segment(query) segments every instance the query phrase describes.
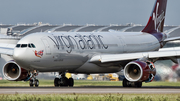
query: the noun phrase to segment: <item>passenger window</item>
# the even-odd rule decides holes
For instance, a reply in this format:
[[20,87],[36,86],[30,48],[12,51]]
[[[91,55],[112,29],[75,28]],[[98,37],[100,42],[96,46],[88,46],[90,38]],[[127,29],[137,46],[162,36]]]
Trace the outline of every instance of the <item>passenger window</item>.
[[23,48],[27,47],[27,44],[23,44],[22,43],[21,48]]
[[20,46],[20,44],[17,44],[16,47],[19,48]]
[[35,48],[35,45],[33,44],[30,45],[34,48]]

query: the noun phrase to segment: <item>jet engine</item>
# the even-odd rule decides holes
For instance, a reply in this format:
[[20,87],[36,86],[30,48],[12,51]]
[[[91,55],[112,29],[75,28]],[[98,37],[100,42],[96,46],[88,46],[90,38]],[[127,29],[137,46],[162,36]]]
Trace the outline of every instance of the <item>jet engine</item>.
[[154,78],[155,74],[156,76],[156,71],[155,67],[153,63],[149,61],[143,62],[145,61],[140,61],[136,60],[138,61],[133,61],[127,64],[124,69],[124,74],[126,79],[131,82],[151,82]]
[[28,79],[28,71],[20,67],[17,63],[13,61],[10,61],[6,63],[3,68],[3,73],[4,77],[8,80],[14,81],[18,81],[25,80],[27,77]]

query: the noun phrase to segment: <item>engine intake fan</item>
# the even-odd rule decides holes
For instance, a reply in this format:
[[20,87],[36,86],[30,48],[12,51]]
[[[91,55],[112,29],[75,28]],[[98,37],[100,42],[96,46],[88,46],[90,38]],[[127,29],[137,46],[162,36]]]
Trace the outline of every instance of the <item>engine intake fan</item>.
[[155,74],[156,76],[156,71],[155,67],[153,63],[148,61],[147,62],[139,61],[133,61],[129,63],[125,66],[124,71],[125,78],[129,81],[134,82],[151,82],[154,78]]
[[27,78],[28,74],[28,71],[20,67],[17,63],[13,61],[10,61],[4,65],[3,69],[3,73],[4,77],[8,80],[17,81],[25,80],[23,79]]

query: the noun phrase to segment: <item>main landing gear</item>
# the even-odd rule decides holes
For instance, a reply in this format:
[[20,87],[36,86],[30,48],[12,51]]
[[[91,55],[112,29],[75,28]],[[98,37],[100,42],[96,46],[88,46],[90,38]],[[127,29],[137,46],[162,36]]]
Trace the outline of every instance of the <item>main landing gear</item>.
[[34,87],[32,86],[38,87],[39,85],[39,81],[36,77],[38,74],[39,73],[35,70],[32,72],[28,74],[32,76],[31,77],[29,83],[30,87]]
[[125,78],[124,78],[122,83],[123,87],[134,87],[141,88],[142,86],[142,82],[131,82],[129,81]]
[[54,86],[56,87],[60,87],[58,86],[63,87],[69,87],[67,86],[72,87],[73,87],[74,83],[74,79],[73,78],[69,78],[69,80],[65,75],[65,73],[61,73],[61,77],[59,78],[55,78],[54,81]]

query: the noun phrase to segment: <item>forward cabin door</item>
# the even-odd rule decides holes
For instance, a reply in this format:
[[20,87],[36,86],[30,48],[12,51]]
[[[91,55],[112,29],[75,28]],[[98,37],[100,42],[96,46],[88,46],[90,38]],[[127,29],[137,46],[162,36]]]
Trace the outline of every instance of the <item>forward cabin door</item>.
[[51,55],[51,51],[50,46],[46,38],[43,38],[41,39],[45,47],[45,51],[46,55]]

